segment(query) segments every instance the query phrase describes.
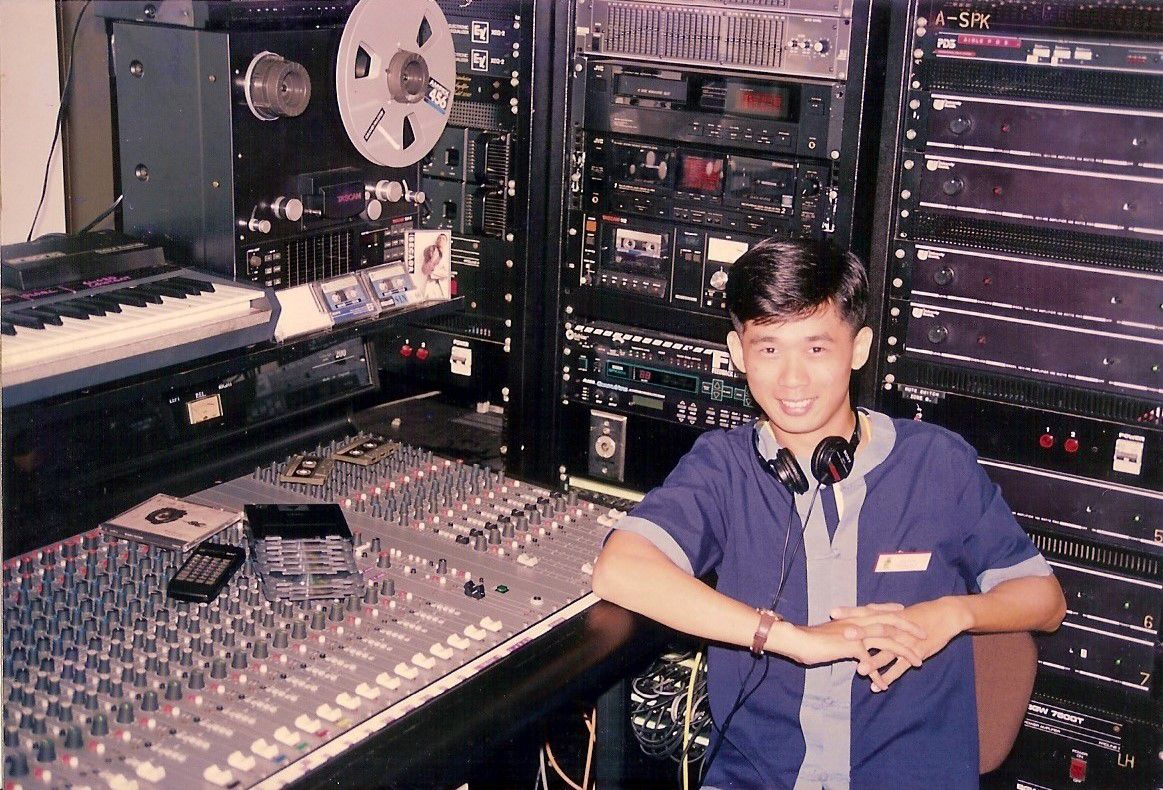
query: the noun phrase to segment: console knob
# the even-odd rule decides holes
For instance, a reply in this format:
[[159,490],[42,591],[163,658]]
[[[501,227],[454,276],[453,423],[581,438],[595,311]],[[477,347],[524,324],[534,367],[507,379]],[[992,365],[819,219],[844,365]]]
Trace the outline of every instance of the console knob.
[[251,217],[247,224],[248,230],[263,234],[269,234],[272,227],[270,220]]
[[953,282],[955,275],[954,270],[946,266],[936,271],[933,276],[935,283],[941,286],[946,286]]
[[972,118],[964,115],[958,115],[949,120],[948,127],[950,132],[956,135],[961,135],[968,131],[972,128],[973,124]]
[[271,210],[274,215],[280,219],[293,222],[297,222],[303,217],[303,204],[300,199],[291,197],[281,196],[272,201]]
[[959,177],[951,177],[942,182],[941,187],[942,192],[948,196],[953,196],[958,194],[964,190],[964,183]]
[[369,191],[379,200],[394,203],[400,201],[404,196],[404,186],[399,182],[384,179],[377,182]]
[[712,274],[709,281],[712,288],[718,290],[724,290],[728,280],[728,274],[725,270],[721,269]]
[[363,218],[370,221],[376,221],[381,217],[383,210],[383,205],[380,200],[373,198],[366,202],[365,209],[363,213]]

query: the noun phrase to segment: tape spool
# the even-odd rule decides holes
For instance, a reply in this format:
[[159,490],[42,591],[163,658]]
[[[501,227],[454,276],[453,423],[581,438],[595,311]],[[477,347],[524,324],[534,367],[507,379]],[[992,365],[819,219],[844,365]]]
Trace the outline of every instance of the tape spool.
[[455,54],[449,25],[435,0],[360,0],[353,10],[342,32],[336,63],[336,92],[339,112],[348,137],[360,154],[373,163],[392,167],[404,167],[416,163],[435,147],[446,125],[452,107],[455,78]]

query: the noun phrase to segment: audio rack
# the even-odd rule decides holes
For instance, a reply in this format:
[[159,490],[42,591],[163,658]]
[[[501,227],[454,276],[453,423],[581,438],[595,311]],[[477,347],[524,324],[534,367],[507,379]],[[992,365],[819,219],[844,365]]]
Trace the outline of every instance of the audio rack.
[[933,421],[960,433],[978,450],[982,464],[1053,567],[1066,593],[1068,613],[1061,629],[1040,639],[1040,669],[1022,734],[1000,777],[1021,787],[1156,786],[1159,780],[1159,695],[1160,617],[1163,613],[1163,498],[1163,389],[1162,248],[1163,180],[1159,180],[1161,113],[1163,10],[1157,3],[1064,3],[1039,6],[1005,0],[967,4],[920,0],[894,9],[894,29],[900,37],[889,70],[900,69],[893,123],[881,155],[881,234],[874,242],[870,282],[883,299],[877,316],[879,345],[865,383],[876,389],[878,406],[893,415]]

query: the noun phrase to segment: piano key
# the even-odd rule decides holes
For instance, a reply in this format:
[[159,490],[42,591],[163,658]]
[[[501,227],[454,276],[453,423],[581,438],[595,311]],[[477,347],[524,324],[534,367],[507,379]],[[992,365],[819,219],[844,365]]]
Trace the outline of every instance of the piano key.
[[102,295],[115,299],[122,305],[138,307],[145,307],[151,300],[146,299],[144,295],[137,294],[131,288],[124,288],[107,292]]
[[58,302],[45,306],[59,315],[86,321],[90,319],[91,313],[77,305],[73,304],[71,300],[63,302]]
[[25,313],[18,310],[11,310],[6,313],[8,320],[16,326],[24,327],[30,329],[40,330],[44,329],[44,321],[34,315]]
[[197,288],[204,293],[215,292],[215,286],[213,282],[206,280],[197,279],[183,276],[168,278],[172,281],[176,281],[191,285],[191,287]]
[[104,316],[108,311],[105,307],[88,298],[80,297],[64,303],[84,312],[88,315],[93,316]]
[[187,298],[188,294],[186,289],[176,284],[171,284],[164,280],[158,280],[145,284],[145,286],[163,295],[181,299]]
[[201,289],[191,283],[185,282],[180,278],[171,277],[161,281],[154,281],[155,283],[162,282],[168,287],[172,287],[177,289],[189,296],[196,296],[203,292]]
[[108,312],[121,313],[122,309],[121,303],[114,297],[103,294],[98,294],[85,297],[85,301],[91,302]]
[[11,336],[16,334],[15,326],[11,323],[7,321],[0,321],[0,334]]
[[131,287],[127,290],[151,303],[158,304],[162,303],[163,292],[153,288],[148,284],[142,284]]
[[41,319],[47,324],[60,326],[62,322],[62,316],[54,310],[47,306],[42,305],[40,306],[21,308],[26,312],[36,316]]

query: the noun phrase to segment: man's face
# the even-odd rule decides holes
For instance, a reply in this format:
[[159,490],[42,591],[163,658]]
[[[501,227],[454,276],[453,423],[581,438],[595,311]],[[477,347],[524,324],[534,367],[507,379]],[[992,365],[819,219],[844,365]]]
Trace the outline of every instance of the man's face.
[[819,440],[829,435],[848,436],[853,429],[849,396],[850,372],[865,365],[870,352],[872,332],[867,326],[854,333],[833,305],[829,304],[810,315],[775,324],[760,324],[748,320],[741,333],[729,332],[728,343],[733,363],[746,377],[753,396],[770,421],[776,438],[781,445],[802,456],[810,455]]

